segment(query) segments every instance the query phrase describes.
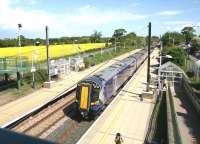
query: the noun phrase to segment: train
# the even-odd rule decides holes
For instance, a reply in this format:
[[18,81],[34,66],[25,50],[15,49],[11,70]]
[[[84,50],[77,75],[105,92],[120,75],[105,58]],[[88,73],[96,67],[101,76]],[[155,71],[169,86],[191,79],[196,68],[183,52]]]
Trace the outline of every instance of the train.
[[134,54],[120,61],[115,62],[115,63],[108,67],[78,82],[76,89],[76,108],[81,115],[85,118],[89,118],[87,117],[92,114],[93,115],[97,114],[105,108],[109,100],[118,92],[120,88],[136,71],[139,67],[145,60],[147,57],[147,51],[146,49],[142,49]]

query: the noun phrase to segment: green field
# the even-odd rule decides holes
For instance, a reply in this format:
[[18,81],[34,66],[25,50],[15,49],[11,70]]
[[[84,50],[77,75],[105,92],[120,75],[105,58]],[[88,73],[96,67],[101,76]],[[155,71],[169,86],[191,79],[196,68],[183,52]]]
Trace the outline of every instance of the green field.
[[[35,55],[35,57],[37,61],[42,61],[46,59],[46,47],[44,46],[28,46],[24,47],[14,47],[4,48],[0,48],[0,58],[5,57],[19,57],[19,56],[27,58],[31,62]],[[50,58],[56,58],[65,56],[69,55],[73,55],[79,53],[95,49],[103,48],[105,47],[105,43],[90,43],[86,44],[74,44],[56,45],[50,45],[49,48],[49,54]]]

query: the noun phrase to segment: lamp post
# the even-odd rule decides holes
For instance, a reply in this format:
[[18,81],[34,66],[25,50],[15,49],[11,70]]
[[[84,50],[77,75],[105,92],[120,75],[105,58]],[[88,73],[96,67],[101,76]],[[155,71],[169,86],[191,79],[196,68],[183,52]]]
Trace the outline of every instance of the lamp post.
[[22,24],[18,24],[18,46],[21,47],[21,42],[20,35],[20,31],[22,27]]
[[[20,35],[20,31],[22,27],[22,24],[18,24],[18,41],[19,53],[20,57],[19,55],[20,63],[20,67],[22,67],[22,63],[21,54],[21,42]],[[21,78],[20,73],[21,72],[17,71],[17,84],[18,90],[20,90],[21,84]]]
[[35,88],[35,76],[36,68],[36,64],[38,52],[37,48],[36,50],[36,46],[37,46],[41,43],[37,41],[36,43],[35,41],[35,46],[34,51],[32,57],[32,66],[31,70],[32,74],[32,86],[34,90]]
[[148,59],[147,66],[147,84],[146,91],[149,92],[150,78],[150,54],[151,40],[151,22],[149,22],[148,29],[148,57],[147,61]]
[[159,66],[163,65],[162,64],[162,54],[163,46],[163,42],[161,40],[160,44],[161,48],[160,49],[160,59]]
[[36,47],[33,53],[32,60],[32,66],[31,70],[32,74],[32,86],[35,90],[35,79],[36,65],[35,67],[37,56],[37,54]]
[[160,58],[159,65],[158,76],[158,80],[159,90],[161,90],[161,77],[160,70],[162,63],[162,53],[163,47],[163,43],[164,42],[160,41]]
[[115,38],[115,53],[116,51],[117,47],[116,40],[116,36]]
[[47,70],[48,78],[48,82],[52,81],[51,80],[50,72],[49,65],[49,44],[48,31],[48,29],[49,31],[48,26],[45,27],[46,35],[46,50],[47,62],[46,60],[47,64]]
[[22,24],[18,24],[18,45],[19,49],[20,61],[20,65],[22,68],[22,64],[21,51],[21,36],[20,31],[21,33]]

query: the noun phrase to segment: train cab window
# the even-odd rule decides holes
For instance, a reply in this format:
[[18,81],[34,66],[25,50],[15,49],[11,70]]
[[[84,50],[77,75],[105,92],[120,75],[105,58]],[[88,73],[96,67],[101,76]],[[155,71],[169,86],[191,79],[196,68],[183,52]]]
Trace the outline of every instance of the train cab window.
[[93,86],[92,93],[91,101],[93,102],[97,101],[99,99],[99,95],[100,89],[98,88],[94,88]]
[[81,86],[79,84],[76,89],[76,99],[79,100],[80,100],[80,94]]

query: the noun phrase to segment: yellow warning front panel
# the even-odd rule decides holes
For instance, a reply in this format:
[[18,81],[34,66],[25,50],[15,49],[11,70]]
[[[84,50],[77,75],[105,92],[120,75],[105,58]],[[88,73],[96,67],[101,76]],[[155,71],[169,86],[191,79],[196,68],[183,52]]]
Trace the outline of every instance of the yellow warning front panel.
[[85,86],[82,86],[81,91],[81,96],[80,109],[85,109],[86,111],[88,104],[88,100],[89,92],[89,88]]

